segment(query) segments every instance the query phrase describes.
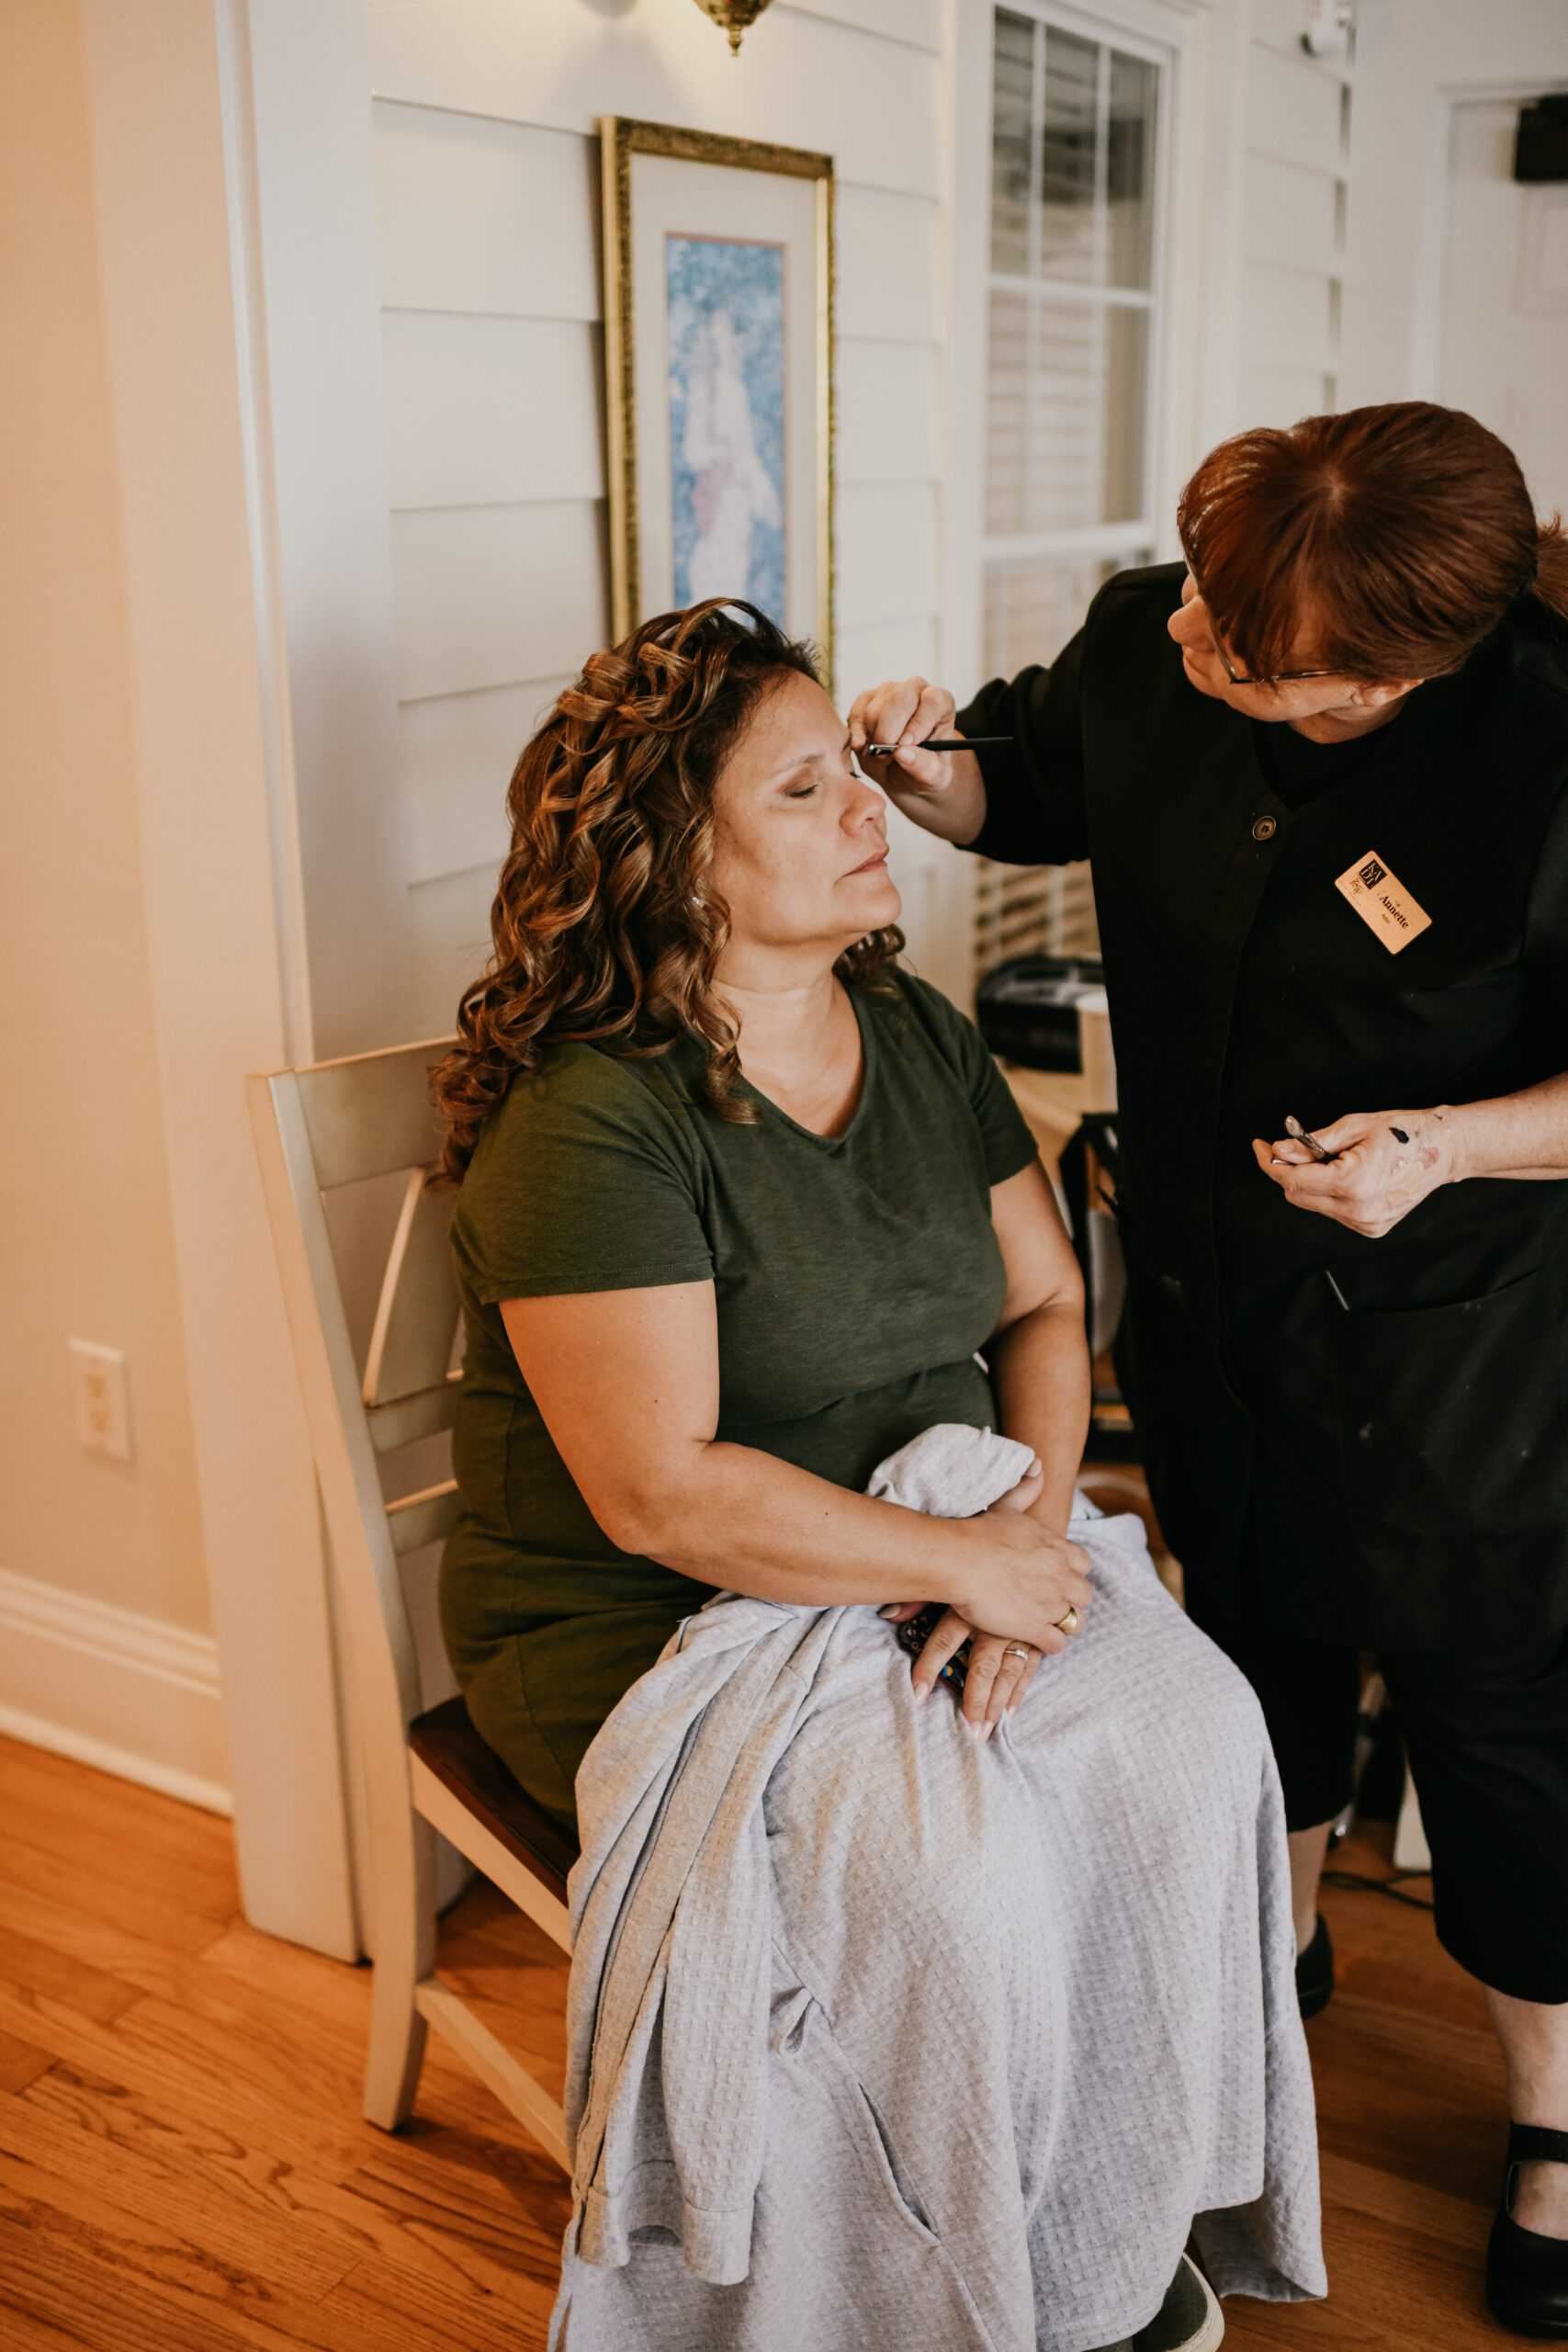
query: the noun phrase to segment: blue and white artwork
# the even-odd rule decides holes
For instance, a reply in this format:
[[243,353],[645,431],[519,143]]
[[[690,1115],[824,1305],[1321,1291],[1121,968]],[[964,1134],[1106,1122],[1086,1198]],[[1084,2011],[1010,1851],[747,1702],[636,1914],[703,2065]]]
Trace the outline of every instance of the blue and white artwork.
[[785,375],[784,248],[774,243],[671,234],[666,237],[666,265],[675,604],[682,606],[714,595],[745,598],[783,625],[785,620],[786,557],[784,489]]

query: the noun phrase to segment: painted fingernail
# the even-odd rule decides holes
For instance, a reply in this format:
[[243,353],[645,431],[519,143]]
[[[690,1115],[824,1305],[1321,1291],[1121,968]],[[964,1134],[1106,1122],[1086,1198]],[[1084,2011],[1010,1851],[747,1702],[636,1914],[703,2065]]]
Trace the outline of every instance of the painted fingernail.
[[972,1737],[978,1744],[983,1740],[983,1726],[973,1720],[968,1718],[964,1718],[967,1728]]
[[917,1706],[924,1705],[930,1695],[930,1688],[916,1682],[912,1684],[914,1702]]
[[900,1604],[887,1603],[879,1608],[876,1612],[879,1618],[887,1619],[897,1614]]
[[987,1720],[980,1728],[978,1736],[979,1739],[979,1744],[983,1746],[989,1741],[997,1726],[993,1721]]

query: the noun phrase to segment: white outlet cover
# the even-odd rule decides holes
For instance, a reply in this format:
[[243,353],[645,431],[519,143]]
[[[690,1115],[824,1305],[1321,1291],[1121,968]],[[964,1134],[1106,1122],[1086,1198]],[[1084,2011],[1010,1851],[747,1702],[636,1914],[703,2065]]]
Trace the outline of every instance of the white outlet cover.
[[125,1355],[120,1349],[73,1339],[68,1340],[76,1436],[85,1451],[128,1464],[132,1458]]

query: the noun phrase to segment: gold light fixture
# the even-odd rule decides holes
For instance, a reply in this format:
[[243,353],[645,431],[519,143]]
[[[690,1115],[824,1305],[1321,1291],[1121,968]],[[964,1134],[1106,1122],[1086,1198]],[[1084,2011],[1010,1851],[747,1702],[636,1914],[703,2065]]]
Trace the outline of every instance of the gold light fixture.
[[732,54],[739,54],[744,31],[751,26],[769,5],[769,0],[697,0],[697,4],[720,28],[728,32]]

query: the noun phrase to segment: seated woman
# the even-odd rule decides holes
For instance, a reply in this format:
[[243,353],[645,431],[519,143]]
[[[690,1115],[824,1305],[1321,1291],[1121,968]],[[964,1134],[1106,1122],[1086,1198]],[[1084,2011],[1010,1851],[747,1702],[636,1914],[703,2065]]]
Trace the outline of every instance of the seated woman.
[[[861,777],[808,653],[750,608],[714,602],[646,624],[563,694],[517,763],[489,973],[461,1006],[459,1045],[437,1075],[468,1339],[454,1459],[465,1510],[443,1563],[443,1629],[475,1724],[536,1799],[570,1823],[577,1771],[606,1717],[716,1589],[852,1617],[875,1706],[844,1710],[830,1738],[908,1745],[911,1767],[954,1792],[963,1868],[944,1859],[929,1796],[904,1820],[866,1818],[852,1754],[770,1789],[769,1843],[801,1846],[799,1808],[831,1805],[849,1910],[875,1881],[888,2028],[920,1996],[896,1905],[942,1921],[946,1954],[1030,1888],[1027,1939],[1053,1955],[1031,1993],[1030,2083],[993,2117],[943,2117],[945,2137],[985,2148],[956,2199],[991,2199],[998,2146],[1019,2218],[1011,2282],[948,2284],[964,2311],[1028,2306],[1024,2333],[904,2314],[886,2339],[859,2294],[885,2294],[868,2223],[847,2195],[831,2291],[791,2338],[824,2352],[872,2341],[1205,2347],[1219,2341],[1219,2310],[1180,2245],[1207,2200],[1210,2263],[1258,2293],[1319,2293],[1310,2124],[1276,1783],[1251,1693],[1152,1578],[1091,1589],[1089,1555],[1066,1533],[1088,1417],[1089,1374],[1077,1271],[1029,1133],[972,1024],[900,967],[883,796]],[[632,2302],[572,2305],[570,2347],[781,2342],[782,2234],[761,2222],[746,2285],[705,2285],[681,2271],[666,2229],[634,2231]],[[863,1492],[877,1463],[937,1423],[1000,1428],[1038,1463],[1010,1509],[964,1521],[926,1516]],[[901,2091],[896,2058],[850,2055],[899,2225],[953,2268],[964,2233],[903,2177],[922,2061],[911,2048]],[[890,1602],[947,1607],[914,1668],[870,1611]],[[1072,2002],[1111,2025],[1116,2046],[1065,2053],[1035,2012],[1073,2032]],[[970,1644],[960,1717],[936,1679],[963,1643]],[[789,1942],[793,1891],[779,1883],[774,1941]]]

